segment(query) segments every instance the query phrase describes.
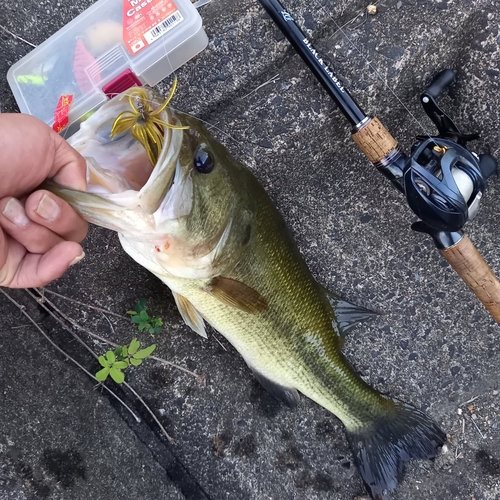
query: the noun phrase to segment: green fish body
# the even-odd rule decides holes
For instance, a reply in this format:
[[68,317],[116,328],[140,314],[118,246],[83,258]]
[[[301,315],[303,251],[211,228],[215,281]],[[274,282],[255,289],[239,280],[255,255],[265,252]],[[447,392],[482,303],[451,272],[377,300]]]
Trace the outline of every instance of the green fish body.
[[[164,128],[164,140],[156,165],[152,168],[140,144],[128,133],[113,138],[108,130],[116,117],[135,106],[122,95],[110,101],[84,123],[70,143],[89,160],[89,194],[51,185],[51,190],[65,199],[89,221],[117,231],[125,251],[169,286],[184,320],[196,332],[206,337],[205,321],[217,330],[237,349],[262,385],[272,394],[292,407],[297,406],[300,392],[335,414],[344,423],[356,463],[373,499],[384,499],[395,488],[407,460],[433,458],[446,436],[425,414],[407,404],[385,397],[362,380],[348,363],[341,351],[343,331],[371,313],[346,302],[326,291],[311,275],[281,216],[260,184],[248,169],[233,159],[196,119],[168,108],[162,110],[161,119],[165,123],[190,127],[186,130]],[[162,100],[149,90],[147,101],[159,109]]]

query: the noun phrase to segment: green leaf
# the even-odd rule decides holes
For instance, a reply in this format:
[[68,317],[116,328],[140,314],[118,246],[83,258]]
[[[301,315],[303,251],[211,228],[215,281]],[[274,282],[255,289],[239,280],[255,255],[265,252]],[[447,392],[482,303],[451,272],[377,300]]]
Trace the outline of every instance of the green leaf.
[[118,361],[114,363],[112,368],[122,369],[126,369],[129,366],[127,361]]
[[101,366],[105,367],[103,368],[109,367],[110,363],[108,362],[104,356],[99,356],[98,360]]
[[107,378],[110,372],[110,367],[106,367],[96,373],[95,375],[96,379],[100,381],[100,382],[104,382]]
[[130,310],[125,312],[127,313],[125,314],[129,315],[134,316],[138,314],[137,311]]
[[130,343],[129,347],[128,348],[128,353],[131,355],[135,354],[138,350],[140,346],[140,342],[136,339],[133,339]]
[[161,327],[158,326],[154,328],[153,332],[154,334],[158,334],[161,333],[162,330]]
[[122,357],[122,348],[123,347],[119,346],[115,348],[113,352],[114,352],[115,356],[118,358]]
[[128,355],[128,348],[127,346],[123,346],[122,349],[122,357],[126,358]]
[[131,358],[130,361],[131,364],[136,367],[140,365],[142,363],[142,359],[137,359]]
[[117,368],[113,367],[111,367],[110,372],[111,377],[116,383],[120,384],[124,382],[125,376],[122,371]]
[[109,350],[109,351],[106,352],[106,358],[109,363],[112,364],[116,361],[116,357],[114,352]]
[[140,323],[138,327],[139,331],[142,331],[147,327],[147,323],[143,322],[141,323]]
[[152,344],[152,345],[146,348],[139,351],[135,354],[134,354],[133,358],[138,359],[144,359],[152,354],[152,353],[156,348],[156,344]]
[[147,312],[144,310],[142,310],[139,315],[142,320],[145,321],[149,321],[151,319]]
[[145,309],[146,304],[147,300],[146,298],[140,298],[134,309],[138,313]]
[[131,319],[132,322],[138,324],[142,322],[142,320],[139,315],[135,315],[137,316],[133,316]]
[[163,326],[163,322],[162,318],[155,318],[154,321],[154,325],[155,327],[159,327]]

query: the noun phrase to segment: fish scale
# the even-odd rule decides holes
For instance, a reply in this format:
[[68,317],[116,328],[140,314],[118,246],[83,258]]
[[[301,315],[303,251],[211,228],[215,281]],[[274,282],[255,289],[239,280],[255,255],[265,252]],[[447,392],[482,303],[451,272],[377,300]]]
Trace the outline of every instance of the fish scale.
[[[225,306],[204,291],[205,281],[199,283],[160,277],[168,286],[189,300],[209,323],[225,337],[240,353],[251,367],[279,384],[297,389],[337,415],[350,430],[366,425],[366,419],[362,419],[364,409],[370,408],[369,419],[375,414],[383,415],[387,401],[355,375],[340,352],[340,332],[333,328],[336,318],[323,290],[313,279],[291,237],[280,215],[253,176],[249,175],[243,182],[254,194],[259,210],[255,217],[254,235],[242,259],[235,268],[224,275],[256,289],[269,303],[269,310],[255,318],[233,308]],[[303,343],[307,334],[319,340],[325,352],[323,362],[318,365],[318,354],[312,343]],[[368,390],[372,395],[371,405],[366,406],[366,394]],[[374,411],[375,406],[383,406],[378,412]]]

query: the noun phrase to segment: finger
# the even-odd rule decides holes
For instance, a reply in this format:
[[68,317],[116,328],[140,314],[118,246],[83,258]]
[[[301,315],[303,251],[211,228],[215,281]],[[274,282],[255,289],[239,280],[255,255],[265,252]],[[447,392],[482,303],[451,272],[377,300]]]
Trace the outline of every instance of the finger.
[[74,149],[58,134],[54,133],[52,137],[55,148],[53,166],[47,177],[53,178],[58,183],[64,186],[83,191],[87,190],[86,172],[87,170],[86,162],[82,156]]
[[9,286],[13,280],[19,266],[27,252],[26,248],[8,235],[4,233],[4,239],[6,255],[6,260],[4,265],[0,269],[0,286]]
[[13,242],[6,265],[0,271],[0,286],[7,286],[11,288],[24,288],[41,287],[46,285],[50,282],[61,277],[68,268],[81,260],[85,255],[80,245],[74,242],[63,242],[58,244],[48,252],[44,254],[38,254],[26,253],[23,255],[19,248],[20,244],[12,240]]
[[2,269],[6,262],[7,258],[7,244],[6,237],[3,232],[1,228],[0,229],[0,270]]
[[72,208],[68,203],[48,191],[43,190],[39,190],[30,195],[26,201],[25,210],[28,217],[34,222],[49,229],[56,234],[67,240],[79,242],[85,238],[88,230],[88,223],[78,214]]
[[8,175],[4,175],[0,184],[0,197],[9,196],[20,197],[30,192],[43,182],[47,177],[51,177],[61,184],[77,189],[86,190],[86,168],[85,161],[78,152],[71,147],[67,142],[47,125],[35,117],[19,113],[10,114],[0,113],[0,128],[2,132],[0,136],[0,169],[8,168]]
[[49,229],[30,220],[26,214],[25,209],[21,202],[14,198],[7,197],[0,200],[0,227],[15,240],[32,253],[42,254],[48,251],[59,243],[63,241],[62,238]]

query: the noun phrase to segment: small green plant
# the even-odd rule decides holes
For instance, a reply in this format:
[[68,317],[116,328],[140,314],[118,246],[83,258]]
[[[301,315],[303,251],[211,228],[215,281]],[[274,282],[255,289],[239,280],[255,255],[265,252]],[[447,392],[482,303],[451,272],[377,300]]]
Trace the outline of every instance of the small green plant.
[[123,370],[127,369],[131,365],[135,367],[139,366],[146,358],[152,354],[156,347],[156,344],[153,344],[148,347],[143,349],[139,349],[141,344],[137,339],[133,339],[128,346],[119,346],[112,351],[108,350],[104,356],[99,356],[98,361],[103,368],[95,375],[100,382],[104,382],[109,376],[117,383],[120,384],[124,382],[125,376]]
[[126,312],[128,315],[132,316],[131,321],[138,325],[139,332],[145,330],[151,334],[156,334],[161,333],[161,328],[163,324],[162,318],[153,318],[148,315],[146,308],[146,298],[140,298],[134,309]]

